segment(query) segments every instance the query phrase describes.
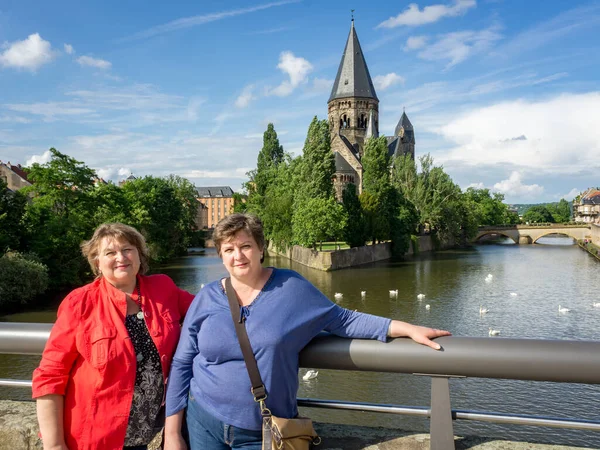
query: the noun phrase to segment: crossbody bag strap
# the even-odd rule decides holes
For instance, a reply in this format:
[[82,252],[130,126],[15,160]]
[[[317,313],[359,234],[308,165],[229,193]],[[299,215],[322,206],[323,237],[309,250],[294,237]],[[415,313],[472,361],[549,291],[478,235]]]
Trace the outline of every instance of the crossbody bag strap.
[[231,282],[231,277],[225,279],[225,285],[231,313],[238,339],[246,365],[248,373],[252,386],[251,390],[255,401],[261,402],[261,412],[263,409],[264,401],[267,397],[266,390],[261,378],[257,364],[245,327],[244,321],[241,317],[239,303]]

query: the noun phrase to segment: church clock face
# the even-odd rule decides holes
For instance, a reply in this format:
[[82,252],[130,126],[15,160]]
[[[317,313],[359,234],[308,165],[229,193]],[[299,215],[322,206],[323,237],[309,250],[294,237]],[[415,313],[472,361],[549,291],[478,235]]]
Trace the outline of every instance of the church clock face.
[[399,135],[401,138],[404,137],[404,129],[405,128],[401,127],[399,133]]

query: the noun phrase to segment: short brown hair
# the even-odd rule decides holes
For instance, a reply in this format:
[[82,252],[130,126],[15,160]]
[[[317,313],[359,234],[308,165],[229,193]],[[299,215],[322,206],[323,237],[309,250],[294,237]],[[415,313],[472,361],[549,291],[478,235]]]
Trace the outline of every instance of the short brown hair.
[[[245,231],[252,236],[260,249],[264,251],[265,241],[263,230],[263,225],[260,219],[255,215],[243,213],[234,213],[224,218],[218,222],[213,232],[213,241],[219,256],[221,256],[221,245],[226,241],[234,237],[234,235],[240,231]],[[264,261],[264,254],[260,261]]]
[[140,260],[140,265],[139,274],[145,274],[149,268],[149,257],[148,250],[145,239],[142,234],[133,227],[120,223],[104,223],[95,230],[91,239],[82,243],[81,248],[83,256],[86,257],[94,274],[98,277],[101,276],[96,263],[99,252],[100,242],[106,237],[126,241],[137,248]]

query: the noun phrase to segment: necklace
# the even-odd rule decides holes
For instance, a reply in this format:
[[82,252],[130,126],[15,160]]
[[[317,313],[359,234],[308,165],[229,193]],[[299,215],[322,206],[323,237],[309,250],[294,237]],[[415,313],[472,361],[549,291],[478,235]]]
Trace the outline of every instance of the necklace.
[[139,284],[139,282],[136,282],[136,287],[138,296],[137,301],[137,302],[139,309],[138,313],[136,315],[137,319],[142,320],[143,320],[144,316],[144,314],[142,308],[142,301],[141,290]]

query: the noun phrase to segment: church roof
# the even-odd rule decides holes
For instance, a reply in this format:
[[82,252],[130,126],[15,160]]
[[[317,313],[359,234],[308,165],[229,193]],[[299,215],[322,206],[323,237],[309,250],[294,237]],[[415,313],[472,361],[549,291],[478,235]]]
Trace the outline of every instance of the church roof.
[[335,164],[336,172],[354,172],[354,170],[341,154],[337,152],[334,153],[335,159]]
[[398,136],[400,135],[400,129],[404,127],[405,134],[408,130],[414,133],[414,130],[412,125],[405,112],[404,111],[395,129],[395,135]]
[[352,97],[371,98],[378,101],[374,86],[369,73],[364,57],[354,26],[354,20],[352,20],[351,28],[337,74],[328,103],[335,99]]

